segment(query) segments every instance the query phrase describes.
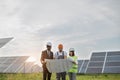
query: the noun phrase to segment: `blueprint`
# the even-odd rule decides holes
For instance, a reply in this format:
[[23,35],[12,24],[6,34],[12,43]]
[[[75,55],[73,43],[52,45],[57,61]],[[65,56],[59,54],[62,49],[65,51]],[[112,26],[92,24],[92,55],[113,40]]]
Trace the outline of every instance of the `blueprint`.
[[73,65],[72,62],[67,59],[55,59],[49,60],[51,59],[46,59],[47,64],[46,62],[47,70],[48,68],[49,72],[57,73],[61,72],[65,72],[69,70],[72,66]]

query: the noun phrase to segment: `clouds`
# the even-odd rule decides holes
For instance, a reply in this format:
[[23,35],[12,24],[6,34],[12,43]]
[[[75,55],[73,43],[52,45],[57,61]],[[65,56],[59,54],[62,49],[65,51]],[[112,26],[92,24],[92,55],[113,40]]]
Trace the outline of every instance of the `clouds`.
[[[6,37],[13,36],[14,40],[12,41],[2,49],[1,48],[1,52],[6,54],[1,54],[4,55],[31,55],[35,56],[39,54],[41,50],[45,49],[45,43],[50,40],[53,44],[53,50],[56,51],[56,47],[59,43],[63,43],[65,47],[65,50],[67,50],[71,47],[75,47],[77,54],[81,58],[88,58],[90,51],[98,49],[105,49],[98,46],[105,46],[109,48],[106,49],[118,49],[119,47],[118,45],[120,44],[119,42],[115,43],[116,44],[119,44],[112,47],[109,47],[109,46],[114,44],[114,43],[114,39],[119,39],[120,31],[119,23],[120,19],[119,15],[120,13],[119,9],[120,7],[119,5],[120,1],[116,0],[104,0],[100,1],[92,0],[72,0],[58,1],[54,0],[50,1],[34,0],[10,0],[12,1],[6,0],[1,0],[0,3],[0,37]],[[80,53],[85,53],[83,54],[78,54]],[[13,53],[14,54],[9,54],[9,53]],[[101,42],[104,41],[103,43]],[[103,44],[106,43],[105,45]],[[21,54],[16,54],[19,53]]]

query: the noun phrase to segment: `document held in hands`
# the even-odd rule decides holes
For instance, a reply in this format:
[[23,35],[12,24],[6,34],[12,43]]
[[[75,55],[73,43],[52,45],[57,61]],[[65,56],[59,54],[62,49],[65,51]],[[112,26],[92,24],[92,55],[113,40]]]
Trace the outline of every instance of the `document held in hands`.
[[74,64],[68,59],[55,59],[49,60],[51,59],[46,59],[47,64],[46,62],[47,70],[48,68],[49,72],[55,73],[64,72],[68,71],[72,66]]

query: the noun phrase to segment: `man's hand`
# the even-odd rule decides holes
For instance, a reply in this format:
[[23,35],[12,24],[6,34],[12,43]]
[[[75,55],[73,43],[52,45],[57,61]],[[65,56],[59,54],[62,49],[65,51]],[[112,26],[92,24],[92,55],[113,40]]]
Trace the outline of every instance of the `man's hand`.
[[72,63],[77,65],[77,63],[73,61]]
[[42,64],[46,64],[46,61],[42,61]]

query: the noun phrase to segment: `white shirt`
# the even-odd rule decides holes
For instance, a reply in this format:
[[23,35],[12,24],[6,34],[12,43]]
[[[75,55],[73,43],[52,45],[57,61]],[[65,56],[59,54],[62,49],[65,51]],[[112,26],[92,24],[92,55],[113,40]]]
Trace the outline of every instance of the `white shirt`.
[[54,54],[54,58],[57,59],[59,57],[57,56],[63,55],[62,52],[63,54],[64,52],[64,56],[67,56],[67,53],[64,51],[60,52],[58,51]]

